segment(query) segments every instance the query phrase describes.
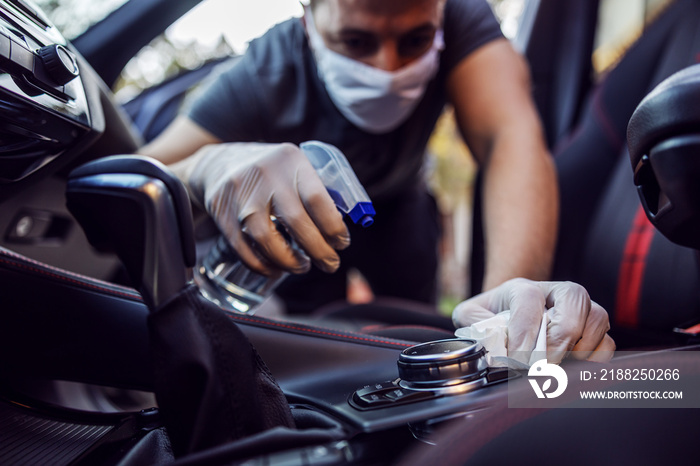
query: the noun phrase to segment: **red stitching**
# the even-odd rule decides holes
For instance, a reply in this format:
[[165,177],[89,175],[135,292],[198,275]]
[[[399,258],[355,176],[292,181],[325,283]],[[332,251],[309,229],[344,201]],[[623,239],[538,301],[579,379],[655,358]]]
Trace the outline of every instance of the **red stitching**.
[[[141,297],[135,292],[131,294],[125,291],[116,290],[84,281],[85,278],[81,277],[81,279],[69,277],[55,272],[51,272],[43,268],[27,266],[28,265],[0,258],[0,262],[19,268],[25,269],[30,271],[75,284],[99,290],[105,292],[134,299],[141,301]],[[36,264],[39,263],[26,258],[25,258],[8,254],[5,255]],[[71,273],[66,271],[66,273],[71,274]]]
[[386,325],[382,324],[374,324],[363,327],[363,330],[375,330],[396,329],[400,329],[404,328],[411,329],[420,329],[440,331],[449,332],[448,330],[442,328],[436,327],[432,327],[428,325],[412,324],[390,324]]
[[597,118],[603,132],[606,136],[608,140],[614,147],[618,148],[622,146],[624,142],[621,139],[614,125],[604,107],[603,97],[602,95],[604,91],[600,90],[595,94],[593,102],[593,109],[598,118]]
[[80,274],[63,269],[58,268],[53,266],[33,259],[13,252],[0,247],[0,253],[18,260],[31,263],[43,269],[48,269],[60,274],[73,276],[85,281],[91,281],[97,283],[102,283],[104,287],[120,288],[126,292],[137,293],[133,288],[116,284]]
[[[78,285],[91,288],[111,294],[127,297],[138,301],[142,301],[140,295],[112,289],[86,281],[87,280],[100,282],[99,280],[74,274],[68,271],[62,271],[59,273],[48,271],[56,269],[46,264],[43,264],[26,257],[12,254],[8,251],[1,251],[1,253],[18,260],[25,261],[36,265],[38,267],[33,267],[22,263],[0,258],[0,263],[4,263],[14,267],[27,270]],[[314,334],[325,335],[354,340],[385,344],[395,346],[408,347],[412,346],[412,344],[376,339],[350,334],[334,333],[334,332],[301,327],[281,323],[265,321],[233,315],[229,315],[230,319],[249,322],[267,326],[283,328]],[[110,285],[111,286],[119,287],[119,285]],[[73,275],[79,278],[72,278]],[[63,275],[64,273],[70,276]]]
[[318,330],[290,325],[276,322],[264,322],[255,319],[237,316],[233,315],[229,315],[230,318],[234,320],[239,320],[267,325],[295,330],[305,332],[331,336],[371,342],[375,343],[379,343],[405,347],[413,346],[413,344],[396,342],[394,341],[382,340],[364,337],[358,335],[337,333],[329,331]]

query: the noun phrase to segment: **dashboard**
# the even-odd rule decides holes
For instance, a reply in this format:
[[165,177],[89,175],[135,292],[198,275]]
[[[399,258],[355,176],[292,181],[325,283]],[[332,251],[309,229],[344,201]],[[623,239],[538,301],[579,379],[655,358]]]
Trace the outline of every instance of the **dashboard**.
[[0,183],[11,183],[22,180],[53,161],[69,148],[93,133],[95,120],[86,92],[77,55],[41,12],[22,0],[3,0],[0,4],[0,96]]
[[0,204],[0,246],[54,266],[101,279],[111,279],[118,267],[117,258],[93,251],[79,226],[65,208],[65,182],[71,169],[90,160],[109,155],[134,153],[140,144],[140,139],[122,110],[114,101],[112,92],[90,65],[39,9],[28,0],[0,0]]

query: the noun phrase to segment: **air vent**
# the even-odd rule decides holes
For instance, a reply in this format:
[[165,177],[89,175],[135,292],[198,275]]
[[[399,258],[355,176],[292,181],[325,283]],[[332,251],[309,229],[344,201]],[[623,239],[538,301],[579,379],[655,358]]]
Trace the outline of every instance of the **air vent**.
[[60,142],[12,124],[0,120],[0,183],[4,183],[18,181],[52,160],[62,152],[64,146]]
[[49,20],[44,16],[43,12],[29,1],[25,0],[8,0],[9,3],[22,13],[25,17],[41,28],[46,30],[51,27]]

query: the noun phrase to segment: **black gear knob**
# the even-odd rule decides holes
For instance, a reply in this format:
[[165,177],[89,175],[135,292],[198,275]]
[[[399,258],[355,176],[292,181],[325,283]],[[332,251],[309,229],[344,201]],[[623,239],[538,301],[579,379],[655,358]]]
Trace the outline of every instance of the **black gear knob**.
[[68,207],[82,225],[91,243],[98,248],[116,251],[151,312],[148,317],[150,351],[154,369],[154,391],[174,451],[177,456],[230,443],[245,436],[254,435],[274,427],[294,428],[294,422],[287,400],[261,359],[244,334],[223,310],[203,297],[191,281],[195,255],[192,215],[188,196],[184,187],[165,166],[149,158],[130,156],[117,156],[98,160],[79,167],[70,174],[67,189]]
[[147,157],[133,156],[112,156],[87,163],[71,172],[67,188],[67,207],[81,224],[91,244],[99,250],[114,252],[119,256],[136,288],[140,291],[150,309],[154,310],[185,287],[191,279],[191,269],[195,261],[195,251],[192,214],[188,196],[184,186],[163,164]]

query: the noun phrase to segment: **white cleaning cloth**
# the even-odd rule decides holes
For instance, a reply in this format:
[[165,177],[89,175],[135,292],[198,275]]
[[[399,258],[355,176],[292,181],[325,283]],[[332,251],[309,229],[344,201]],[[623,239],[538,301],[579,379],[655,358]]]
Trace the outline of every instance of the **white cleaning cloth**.
[[[546,358],[548,316],[544,312],[535,347],[531,354],[517,359],[508,356],[507,348],[508,342],[508,325],[512,311],[505,311],[497,314],[493,317],[456,330],[455,334],[457,337],[473,339],[481,343],[487,351],[486,358],[490,367],[507,367],[518,370],[528,369],[532,364],[538,360]],[[522,362],[526,359],[528,363]]]

